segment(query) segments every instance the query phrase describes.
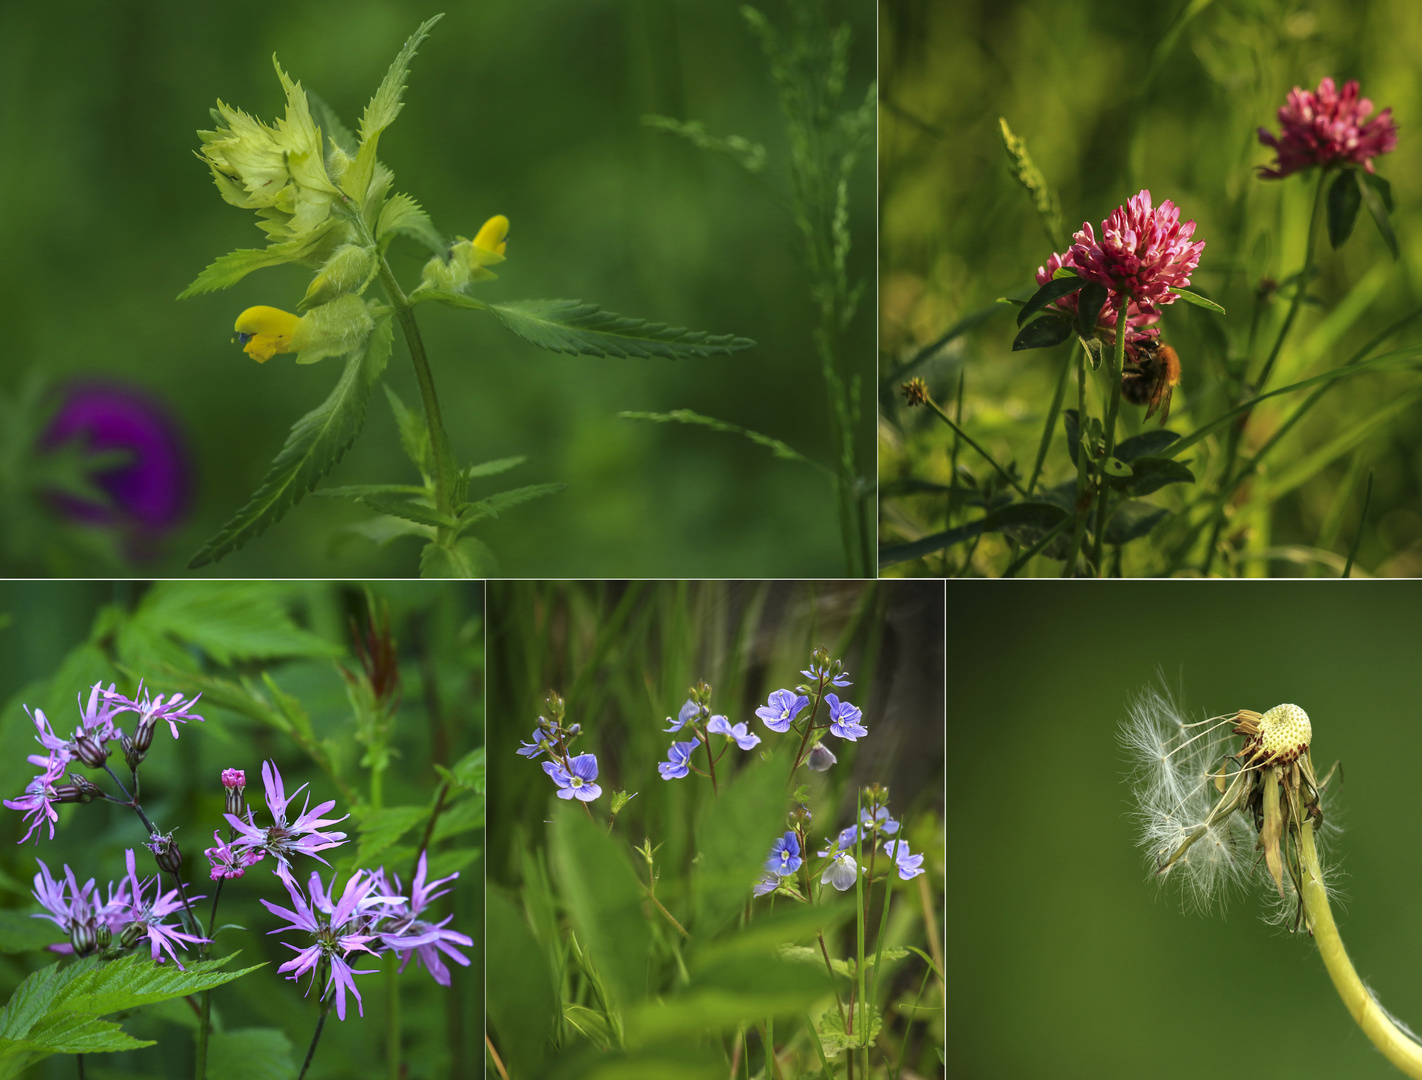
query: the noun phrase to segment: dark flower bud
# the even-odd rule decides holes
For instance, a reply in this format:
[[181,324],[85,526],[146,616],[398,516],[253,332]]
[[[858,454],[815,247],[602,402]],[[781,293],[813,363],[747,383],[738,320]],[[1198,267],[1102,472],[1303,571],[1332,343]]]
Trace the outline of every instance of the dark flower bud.
[[106,742],[101,743],[86,734],[75,737],[73,744],[76,757],[87,766],[95,768],[102,767],[109,756],[109,750]]
[[120,936],[120,945],[126,949],[134,947],[143,937],[144,930],[142,922],[131,922],[125,926]]
[[95,933],[96,945],[98,950],[104,950],[108,948],[112,940],[112,933],[107,925],[103,923],[99,923],[96,928]]
[[71,783],[56,786],[54,790],[57,796],[56,801],[63,803],[86,803],[91,802],[102,793],[100,788],[81,775],[70,772],[69,776]]
[[148,848],[153,854],[159,869],[169,873],[176,874],[182,864],[182,856],[176,841],[170,834],[158,834],[151,837],[147,844]]
[[126,762],[131,771],[136,771],[146,756],[145,752],[139,749],[134,741],[127,734],[120,732],[119,738]]
[[146,754],[151,745],[157,720],[155,716],[146,714],[140,719],[133,742],[138,751],[142,754]]
[[243,770],[231,769],[224,769],[221,774],[221,780],[225,793],[225,812],[234,815],[241,815],[243,808],[243,796],[245,789],[245,774]]
[[70,930],[70,941],[76,956],[83,957],[91,954],[98,946],[96,927],[92,921],[87,921],[83,923],[74,923]]

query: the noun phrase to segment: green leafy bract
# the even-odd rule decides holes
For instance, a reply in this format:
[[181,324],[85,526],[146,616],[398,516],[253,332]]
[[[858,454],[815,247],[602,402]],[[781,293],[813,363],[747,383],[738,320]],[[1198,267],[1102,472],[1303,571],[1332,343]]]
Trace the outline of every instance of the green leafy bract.
[[419,46],[442,15],[437,15],[423,23],[409,38],[389,68],[381,84],[362,115],[360,126],[360,146],[355,160],[342,178],[341,185],[348,195],[364,204],[376,172],[376,159],[379,135],[394,121],[402,107],[402,97],[409,68]]
[[364,345],[351,352],[339,381],[325,402],[298,420],[253,498],[192,559],[188,568],[196,569],[220,559],[260,534],[296,504],[338,462],[356,438],[364,422],[370,390],[384,370],[392,349],[392,328],[389,316],[377,318],[375,328]]

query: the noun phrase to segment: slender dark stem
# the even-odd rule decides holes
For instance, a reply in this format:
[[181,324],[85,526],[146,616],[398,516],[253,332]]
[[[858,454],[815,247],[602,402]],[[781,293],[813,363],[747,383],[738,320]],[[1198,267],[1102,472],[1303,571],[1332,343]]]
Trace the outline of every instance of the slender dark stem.
[[718,796],[718,786],[715,771],[715,760],[712,753],[709,741],[709,735],[705,732],[699,729],[695,729],[705,748],[708,761],[708,771],[713,790],[713,795]]
[[806,725],[790,774],[790,783],[793,787],[795,773],[803,761],[807,742],[814,728],[814,722],[817,715],[819,705],[824,697],[825,676],[821,675],[817,687],[811,713]]
[[945,423],[965,442],[992,466],[1012,488],[1025,497],[1027,493],[1019,483],[984,449],[974,440],[930,398],[926,398],[925,402],[934,413]]
[[1116,341],[1108,371],[1110,386],[1110,398],[1105,424],[1105,448],[1097,496],[1098,500],[1096,530],[1093,546],[1093,560],[1098,576],[1102,576],[1102,551],[1108,514],[1109,488],[1105,465],[1114,455],[1116,444],[1116,429],[1121,395],[1129,301],[1129,297],[1123,294],[1117,314]]
[[1285,340],[1301,307],[1305,296],[1312,267],[1317,235],[1317,225],[1325,180],[1329,174],[1328,170],[1320,169],[1308,228],[1304,261],[1287,315],[1255,385],[1255,392],[1263,391]]
[[[436,497],[436,508],[443,514],[452,515],[452,501],[451,478],[447,473],[450,457],[447,437],[443,426],[439,404],[434,385],[432,373],[411,305],[382,254],[379,265],[379,272],[382,284],[394,308],[407,344],[420,388],[431,445]],[[441,526],[438,531],[442,540],[448,530]]]
[[76,1063],[79,1080],[84,1080],[85,1076],[84,1058],[84,1054],[76,1054]]
[[158,831],[137,801],[135,796],[131,795],[107,763],[102,766],[123,793],[127,801],[123,805],[128,806],[135,811],[145,826],[150,836],[156,835]]
[[304,1080],[320,1039],[327,1016],[332,1006],[332,1000],[327,1000],[323,1005],[315,1030],[302,1067],[297,1080]]
[[448,791],[448,782],[442,782],[437,797],[436,803],[426,827],[415,857],[415,863],[411,870],[410,877],[412,881],[418,871],[419,857],[426,852],[431,841],[433,831],[437,820],[444,807]]

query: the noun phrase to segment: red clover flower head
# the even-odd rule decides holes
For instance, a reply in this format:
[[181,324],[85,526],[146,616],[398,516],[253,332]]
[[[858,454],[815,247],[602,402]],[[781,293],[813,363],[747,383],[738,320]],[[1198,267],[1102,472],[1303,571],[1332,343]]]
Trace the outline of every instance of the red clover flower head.
[[1261,167],[1261,178],[1280,179],[1313,166],[1360,165],[1371,174],[1374,170],[1372,158],[1394,150],[1397,141],[1396,124],[1388,107],[1372,120],[1367,119],[1374,107],[1370,99],[1359,97],[1359,85],[1356,80],[1347,82],[1340,93],[1331,77],[1324,77],[1315,93],[1295,86],[1276,113],[1282,129],[1277,137],[1262,127],[1258,130],[1260,143],[1275,150],[1276,158],[1273,167]]
[[1105,286],[1111,294],[1107,306],[1118,307],[1122,301],[1134,302],[1141,314],[1158,314],[1159,308],[1176,301],[1171,289],[1189,286],[1190,276],[1197,266],[1205,242],[1190,243],[1196,227],[1194,220],[1181,224],[1179,208],[1169,200],[1154,208],[1150,191],[1143,189],[1102,223],[1099,243],[1090,223],[1083,223],[1069,252],[1070,267],[1086,279]]
[[[1160,317],[1158,313],[1142,312],[1139,305],[1133,299],[1128,305],[1126,341],[1128,349],[1133,349],[1144,343],[1158,338],[1160,332],[1156,324]],[[1054,278],[1058,269],[1065,267],[1074,271],[1070,251],[1065,255],[1054,253],[1050,255],[1045,265],[1037,268],[1035,279],[1039,286],[1046,284]],[[1113,340],[1118,317],[1116,309],[1109,304],[1103,306],[1098,317],[1098,331]],[[1074,321],[1077,317],[1080,293],[1074,292],[1054,300],[1049,306],[1065,313]]]

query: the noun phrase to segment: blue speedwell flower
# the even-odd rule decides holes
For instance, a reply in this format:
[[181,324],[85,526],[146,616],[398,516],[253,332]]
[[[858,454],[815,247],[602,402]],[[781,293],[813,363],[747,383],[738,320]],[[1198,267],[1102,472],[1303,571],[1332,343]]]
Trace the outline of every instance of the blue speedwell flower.
[[530,759],[535,759],[549,749],[549,744],[541,727],[533,730],[528,743],[521,743],[515,753]]
[[773,843],[765,865],[766,871],[784,877],[794,873],[802,866],[801,849],[797,835],[792,831],[788,831]]
[[778,875],[774,873],[766,873],[753,887],[753,896],[760,897],[774,891],[780,885],[780,879]]
[[782,733],[787,732],[792,721],[809,703],[808,696],[798,696],[792,691],[785,689],[779,689],[770,694],[767,705],[757,709],[756,714],[771,730]]
[[670,733],[678,732],[689,722],[695,720],[699,716],[701,708],[695,701],[688,699],[681,708],[676,719],[668,717],[667,721],[671,725],[663,731]]
[[906,841],[899,839],[886,841],[883,846],[884,851],[894,859],[900,878],[904,880],[909,880],[924,873],[922,863],[924,858],[922,854],[912,855]]
[[542,767],[559,788],[558,797],[562,799],[577,799],[586,802],[593,801],[601,795],[601,787],[595,783],[598,773],[598,765],[595,755],[589,753],[570,758],[566,768],[554,762],[544,762]]
[[690,756],[699,744],[695,739],[691,741],[673,743],[668,751],[668,761],[659,763],[658,768],[661,777],[666,780],[688,776]]
[[707,727],[707,732],[722,734],[735,740],[739,748],[743,750],[750,750],[761,742],[760,737],[748,732],[747,724],[743,722],[731,725],[726,717],[720,715],[711,717]]
[[868,735],[867,729],[859,722],[862,714],[860,709],[848,702],[841,702],[835,694],[831,693],[825,696],[825,700],[829,707],[829,713],[831,720],[830,730],[832,734],[850,741],[856,741],[859,737]]
[[812,663],[811,667],[801,671],[801,674],[812,681],[818,681],[823,678],[828,678],[831,685],[842,687],[852,685],[845,671],[831,678],[832,671],[829,667],[825,667]]

